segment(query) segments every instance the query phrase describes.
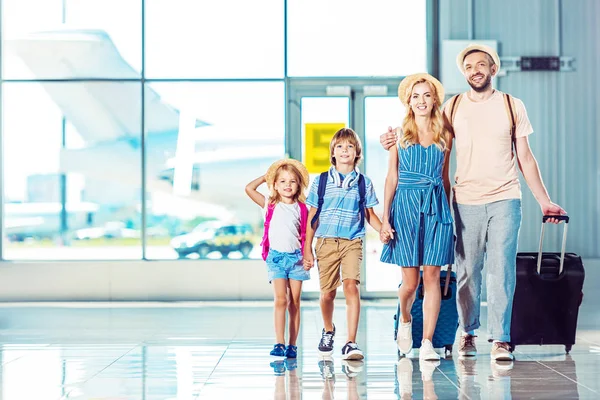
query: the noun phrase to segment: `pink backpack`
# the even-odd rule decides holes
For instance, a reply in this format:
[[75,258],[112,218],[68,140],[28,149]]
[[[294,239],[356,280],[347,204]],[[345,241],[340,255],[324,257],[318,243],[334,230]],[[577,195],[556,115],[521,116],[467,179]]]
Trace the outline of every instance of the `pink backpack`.
[[[264,224],[264,233],[263,238],[261,243],[262,249],[262,258],[266,261],[269,251],[269,243],[268,234],[270,222],[276,205],[269,203]],[[297,202],[300,208],[301,219],[300,220],[300,227],[301,251],[303,252],[305,240],[306,232],[306,227],[308,215],[308,210],[305,204],[301,202]]]

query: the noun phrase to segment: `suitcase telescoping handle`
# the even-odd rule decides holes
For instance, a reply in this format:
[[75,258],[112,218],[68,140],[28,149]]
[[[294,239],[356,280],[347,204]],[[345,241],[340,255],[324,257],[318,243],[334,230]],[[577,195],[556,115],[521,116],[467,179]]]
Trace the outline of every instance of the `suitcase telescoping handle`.
[[452,268],[452,264],[448,264],[444,288],[443,295],[445,297],[447,296],[450,283],[451,273]]
[[559,270],[559,275],[562,273],[564,264],[564,259],[566,244],[567,232],[569,220],[569,216],[565,215],[544,215],[542,221],[542,225],[540,239],[538,256],[537,265],[537,271],[539,275],[541,272],[542,250],[544,234],[545,226],[548,219],[553,218],[557,219],[560,221],[564,221],[565,225],[563,231],[563,238],[562,243],[560,263]]
[[[444,297],[446,297],[448,293],[450,282],[452,268],[452,264],[448,264],[447,269],[443,294]],[[421,277],[419,273],[419,281],[417,286],[419,286],[421,283]]]

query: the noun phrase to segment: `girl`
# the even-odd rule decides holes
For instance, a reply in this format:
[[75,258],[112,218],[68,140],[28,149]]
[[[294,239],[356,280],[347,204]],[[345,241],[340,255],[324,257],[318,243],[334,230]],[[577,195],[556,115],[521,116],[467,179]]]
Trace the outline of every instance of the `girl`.
[[390,148],[389,166],[385,184],[383,225],[380,233],[382,241],[389,240],[382,252],[381,261],[402,266],[402,284],[399,290],[401,318],[398,329],[397,342],[399,351],[406,354],[413,348],[411,311],[420,277],[420,267],[423,266],[424,303],[423,339],[420,348],[420,359],[434,361],[440,358],[433,348],[432,340],[441,304],[440,277],[440,265],[452,264],[454,258],[453,241],[453,222],[449,207],[450,182],[448,176],[451,137],[439,108],[444,98],[444,89],[440,82],[429,74],[422,73],[406,77],[399,86],[398,95],[407,110],[397,144]]
[[[277,357],[297,358],[296,341],[299,333],[300,317],[300,301],[302,281],[310,279],[309,271],[303,267],[302,256],[308,214],[303,190],[307,187],[309,178],[308,172],[302,163],[292,159],[286,159],[275,162],[269,169],[266,174],[255,179],[246,186],[246,194],[265,211],[264,234],[262,244],[262,255],[267,264],[268,278],[274,289],[274,318],[276,342],[270,354]],[[289,339],[287,348],[284,341],[286,312],[286,306],[289,313]],[[269,187],[270,195],[268,199],[256,190],[265,181]]]

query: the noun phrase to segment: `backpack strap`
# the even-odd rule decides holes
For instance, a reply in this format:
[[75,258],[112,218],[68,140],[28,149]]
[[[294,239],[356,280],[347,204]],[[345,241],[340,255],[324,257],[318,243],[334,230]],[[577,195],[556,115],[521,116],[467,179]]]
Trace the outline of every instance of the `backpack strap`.
[[455,115],[458,108],[458,106],[462,98],[462,93],[456,95],[451,98],[450,102],[451,106],[450,111],[450,122],[453,127]]
[[318,193],[317,191],[318,199],[318,203],[317,210],[314,216],[311,221],[311,226],[314,230],[315,225],[318,220],[324,202],[324,198],[328,177],[328,173],[327,171],[320,174],[319,178]]
[[299,202],[298,203],[298,204],[300,208],[300,232],[301,252],[305,251],[304,250],[305,241],[306,237],[307,222],[308,216],[308,209],[305,203]]
[[360,224],[360,229],[362,230],[364,226],[365,216],[366,191],[366,187],[364,175],[361,173],[359,177],[358,183],[359,199],[359,209],[361,217]]
[[511,139],[514,147],[516,139],[516,122],[515,109],[516,111],[514,100],[508,93],[504,93],[504,101],[507,114],[511,123]]
[[268,235],[270,223],[272,218],[275,207],[275,204],[269,203],[267,209],[264,225],[264,232],[263,237],[261,242],[262,250],[262,257],[265,262],[269,252],[269,242]]

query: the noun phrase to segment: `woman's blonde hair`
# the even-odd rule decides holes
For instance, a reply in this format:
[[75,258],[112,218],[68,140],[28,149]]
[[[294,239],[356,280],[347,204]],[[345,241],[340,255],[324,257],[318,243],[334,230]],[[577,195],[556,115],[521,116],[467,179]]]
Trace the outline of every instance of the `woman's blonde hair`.
[[334,150],[336,145],[341,142],[346,141],[353,145],[355,149],[356,155],[354,162],[354,166],[358,165],[362,158],[362,147],[360,139],[357,133],[350,128],[342,128],[336,132],[331,140],[330,145],[330,161],[333,166],[337,164],[334,155]]
[[294,201],[306,203],[306,197],[303,188],[309,183],[303,181],[302,175],[298,169],[294,166],[292,164],[286,163],[277,168],[273,182],[269,199],[271,204],[275,204],[281,201],[281,197],[275,189],[276,184],[280,174],[283,171],[287,171],[295,176],[298,184],[298,190],[294,196]]
[[415,82],[407,93],[407,99],[405,99],[407,105],[407,113],[402,124],[402,136],[399,140],[399,145],[403,148],[419,143],[418,134],[418,129],[415,118],[415,114],[410,106],[410,99],[415,86],[421,83],[427,83],[429,84],[434,102],[431,114],[431,121],[430,128],[433,133],[433,143],[442,151],[446,151],[446,134],[448,130],[442,113],[440,109],[441,104],[437,104],[438,94],[434,85],[425,79],[420,79]]

